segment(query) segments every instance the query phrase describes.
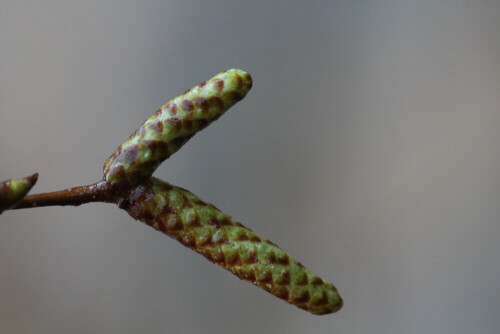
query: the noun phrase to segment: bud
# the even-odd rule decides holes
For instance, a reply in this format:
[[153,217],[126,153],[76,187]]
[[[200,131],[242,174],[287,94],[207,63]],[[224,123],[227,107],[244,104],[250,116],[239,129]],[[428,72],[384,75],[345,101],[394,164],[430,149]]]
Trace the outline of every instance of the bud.
[[342,306],[343,302],[334,285],[321,279],[273,243],[263,238],[219,210],[211,204],[205,202],[187,190],[174,186],[152,177],[129,191],[118,203],[119,207],[125,210],[134,218],[141,221],[166,234],[202,255],[212,262],[228,270],[240,278],[246,280],[280,298],[314,314],[321,315],[338,311]]
[[220,73],[211,79],[196,86],[166,104],[159,109],[108,158],[103,167],[105,181],[115,188],[124,189],[131,187],[152,175],[156,168],[165,160],[177,151],[197,132],[201,130],[217,119],[227,110],[245,96],[252,86],[252,78],[246,71],[236,69],[232,69],[225,72]]
[[26,195],[34,185],[36,182],[39,174],[35,174],[28,177],[12,180],[8,180],[0,183],[0,215],[3,211],[12,207],[19,201],[26,196]]

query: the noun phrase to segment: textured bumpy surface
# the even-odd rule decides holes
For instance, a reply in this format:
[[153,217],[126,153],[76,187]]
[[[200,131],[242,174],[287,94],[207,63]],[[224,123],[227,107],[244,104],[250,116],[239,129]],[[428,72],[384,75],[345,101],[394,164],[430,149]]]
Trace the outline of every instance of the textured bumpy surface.
[[242,279],[249,281],[278,297],[307,311],[319,315],[335,312],[342,307],[342,300],[333,284],[326,282],[311,272],[278,247],[218,210],[215,206],[204,202],[196,196],[188,191],[152,177],[131,189],[118,203],[119,207],[125,210],[134,218],[143,222],[168,235],[204,256],[213,263],[223,267]]
[[196,133],[221,116],[225,111],[243,98],[252,86],[252,78],[246,71],[236,69],[233,69],[220,73],[211,79],[196,86],[166,104],[159,109],[108,158],[104,165],[104,180],[116,189],[122,189],[130,187],[151,176],[158,165],[174,153]]
[[38,173],[31,176],[13,180],[8,180],[0,183],[0,213],[9,208],[13,206],[27,194],[37,181]]
[[174,153],[197,132],[218,118],[229,108],[244,97],[252,86],[252,77],[244,71],[233,69],[217,75],[206,82],[200,84],[164,105],[118,148],[104,164],[104,182],[116,195],[116,203],[134,218],[143,222],[168,235],[202,255],[212,262],[230,271],[241,279],[247,280],[282,299],[314,314],[326,314],[335,312],[342,307],[343,302],[333,284],[326,282],[311,272],[274,244],[263,238],[188,191],[172,185],[151,176],[158,165]]

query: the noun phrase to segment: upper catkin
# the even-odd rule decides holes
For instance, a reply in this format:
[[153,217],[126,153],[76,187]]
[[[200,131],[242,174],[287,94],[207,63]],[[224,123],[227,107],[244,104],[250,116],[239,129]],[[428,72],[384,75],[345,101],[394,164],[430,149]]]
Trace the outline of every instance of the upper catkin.
[[231,69],[217,75],[205,82],[201,83],[172,100],[160,108],[109,157],[104,164],[104,180],[115,189],[126,189],[151,176],[157,167],[179,149],[197,132],[201,130],[217,119],[227,110],[245,96],[252,86],[252,78],[247,72],[237,69]]

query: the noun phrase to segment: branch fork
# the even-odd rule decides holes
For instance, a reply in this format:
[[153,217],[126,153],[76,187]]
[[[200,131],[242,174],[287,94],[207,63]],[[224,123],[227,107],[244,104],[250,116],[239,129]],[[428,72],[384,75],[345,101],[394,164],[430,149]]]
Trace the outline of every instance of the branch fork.
[[106,160],[103,167],[104,173],[103,179],[94,184],[48,193],[25,196],[36,182],[38,174],[16,180],[10,180],[0,183],[0,213],[5,210],[60,205],[78,206],[85,203],[96,202],[114,203],[134,218],[164,233],[197,252],[212,262],[228,270],[241,279],[246,280],[291,304],[317,315],[326,314],[338,311],[342,307],[343,302],[334,285],[323,280],[273,243],[265,239],[221,211],[213,205],[202,200],[187,190],[170,184],[152,176],[157,167],[183,146],[191,137],[217,119],[232,106],[245,97],[252,85],[252,77],[244,70],[232,69],[218,74],[208,81],[199,84],[161,107]]

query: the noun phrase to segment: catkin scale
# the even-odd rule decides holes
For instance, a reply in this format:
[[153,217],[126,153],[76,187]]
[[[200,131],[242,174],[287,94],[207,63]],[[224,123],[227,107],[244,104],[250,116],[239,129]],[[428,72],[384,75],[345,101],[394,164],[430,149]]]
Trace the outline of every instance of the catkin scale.
[[103,166],[104,174],[104,180],[115,189],[126,189],[151,176],[158,166],[178,150],[197,132],[201,130],[217,119],[228,109],[243,98],[252,87],[252,78],[247,72],[237,69],[232,69],[218,74],[206,82],[201,83],[170,101],[159,109],[136,131],[121,145],[114,152],[106,161]]
[[116,203],[134,218],[141,221],[166,234],[202,255],[212,262],[230,271],[240,278],[249,281],[274,295],[311,313],[319,315],[335,312],[342,307],[343,302],[334,285],[321,279],[310,271],[273,243],[263,238],[219,210],[211,204],[205,202],[187,190],[177,187],[158,179],[151,178],[132,188]]

